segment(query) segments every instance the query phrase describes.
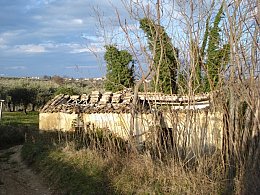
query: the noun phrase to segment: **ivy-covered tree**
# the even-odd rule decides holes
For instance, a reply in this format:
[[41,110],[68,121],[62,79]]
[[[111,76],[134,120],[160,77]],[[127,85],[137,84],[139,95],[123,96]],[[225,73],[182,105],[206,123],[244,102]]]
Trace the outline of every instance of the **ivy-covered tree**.
[[[221,30],[219,26],[223,13],[223,6],[221,6],[218,11],[217,15],[215,17],[212,26],[210,23],[211,16],[210,15],[206,21],[206,27],[202,42],[201,48],[195,41],[191,41],[190,48],[191,55],[193,59],[194,67],[191,67],[189,74],[192,76],[190,78],[192,83],[192,87],[195,93],[204,92],[208,92],[214,89],[218,85],[220,78],[219,78],[221,70],[227,64],[229,56],[229,44],[222,44],[222,39],[221,41],[220,34]],[[188,87],[187,83],[183,82],[185,86]],[[183,80],[183,75],[178,75],[181,76]],[[182,90],[187,92],[187,89]]]
[[152,82],[154,90],[165,93],[177,93],[177,85],[176,81],[177,77],[177,72],[178,64],[177,66],[178,54],[178,49],[173,46],[171,39],[167,34],[165,30],[161,25],[157,25],[154,21],[148,18],[144,18],[140,20],[140,27],[146,35],[148,39],[149,48],[153,55],[154,63],[153,71],[154,69],[154,74]]
[[205,86],[205,91],[209,91],[215,88],[219,82],[219,77],[220,71],[227,62],[229,57],[229,51],[230,47],[229,44],[225,44],[221,47],[221,41],[220,34],[221,30],[219,26],[221,19],[223,15],[223,6],[222,4],[217,14],[214,19],[213,26],[209,28],[209,25],[206,26],[205,39],[207,39],[203,41],[208,41],[208,46],[206,52],[206,68],[205,73],[206,71]]
[[115,92],[121,90],[125,88],[129,88],[133,87],[134,83],[134,62],[132,56],[128,51],[124,50],[119,50],[113,45],[106,45],[105,48],[106,48],[106,52],[104,58],[106,60],[107,66],[107,70],[106,79],[104,84],[106,90]]

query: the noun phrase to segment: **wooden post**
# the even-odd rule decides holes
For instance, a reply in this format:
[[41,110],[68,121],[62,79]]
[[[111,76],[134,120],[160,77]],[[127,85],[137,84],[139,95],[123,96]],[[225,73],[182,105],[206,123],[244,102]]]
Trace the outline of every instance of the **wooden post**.
[[4,100],[0,100],[0,121],[2,118],[2,113]]

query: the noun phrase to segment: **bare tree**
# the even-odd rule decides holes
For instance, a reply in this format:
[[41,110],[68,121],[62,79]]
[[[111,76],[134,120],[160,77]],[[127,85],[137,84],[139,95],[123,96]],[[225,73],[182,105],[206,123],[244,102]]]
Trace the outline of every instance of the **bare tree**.
[[[206,150],[205,139],[212,139],[216,130],[214,126],[210,126],[211,114],[216,117],[223,116],[221,135],[221,162],[229,178],[228,190],[234,190],[235,177],[241,181],[248,176],[245,172],[250,169],[250,173],[259,167],[260,151],[259,137],[260,133],[260,107],[259,94],[260,84],[259,73],[260,69],[259,60],[259,4],[256,0],[234,1],[225,1],[217,0],[213,1],[195,0],[158,0],[154,1],[150,0],[143,1],[133,0],[120,0],[128,14],[126,18],[117,7],[113,5],[119,26],[123,33],[124,43],[135,59],[139,75],[139,79],[134,88],[134,95],[131,116],[130,135],[139,134],[133,132],[137,111],[138,94],[141,86],[146,85],[145,79],[160,75],[161,60],[154,69],[156,47],[149,48],[144,34],[139,28],[139,22],[143,17],[148,18],[163,26],[174,43],[179,49],[178,74],[178,93],[187,95],[191,102],[194,94],[203,91],[198,90],[203,84],[203,77],[208,77],[208,68],[207,64],[208,56],[208,42],[205,38],[209,30],[213,28],[214,19],[223,5],[223,12],[219,27],[219,49],[223,49],[225,44],[229,44],[229,57],[224,60],[224,56],[219,56],[223,63],[216,73],[219,79],[217,86],[211,83],[211,109],[205,112],[205,122],[199,125],[200,115],[195,111],[185,111],[185,121],[183,127],[184,140],[178,137],[180,114],[174,111],[171,116],[172,126],[177,127],[173,131],[176,143],[180,143],[186,151],[191,151],[195,154],[186,161],[190,161],[194,158],[198,159],[199,151]],[[199,131],[202,139],[196,144],[192,131]],[[160,41],[160,31],[156,31],[154,40]],[[239,186],[240,192],[244,194],[243,187]],[[251,188],[243,184],[247,190]],[[143,90],[147,93],[147,86]],[[202,165],[204,158],[200,158]],[[187,142],[194,143],[188,146]],[[180,82],[181,78],[185,81]],[[256,183],[260,181],[256,179]]]

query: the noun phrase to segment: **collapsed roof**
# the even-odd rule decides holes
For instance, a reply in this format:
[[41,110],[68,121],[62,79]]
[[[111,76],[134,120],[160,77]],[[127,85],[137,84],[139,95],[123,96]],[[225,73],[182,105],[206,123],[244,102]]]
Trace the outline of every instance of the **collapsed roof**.
[[[110,92],[101,93],[97,91],[93,91],[91,94],[73,95],[72,96],[63,94],[58,95],[51,100],[42,108],[40,112],[45,113],[53,113],[57,112],[72,113],[110,113],[130,113],[132,106],[132,101],[134,96],[133,92],[129,90],[114,93]],[[200,109],[204,109],[209,107],[210,99],[209,94],[205,94],[193,96],[168,95],[160,93],[138,93],[138,105],[136,108],[138,112],[149,113],[154,108],[159,106],[164,107],[166,106],[172,109],[178,109],[182,110],[193,109],[191,110]]]

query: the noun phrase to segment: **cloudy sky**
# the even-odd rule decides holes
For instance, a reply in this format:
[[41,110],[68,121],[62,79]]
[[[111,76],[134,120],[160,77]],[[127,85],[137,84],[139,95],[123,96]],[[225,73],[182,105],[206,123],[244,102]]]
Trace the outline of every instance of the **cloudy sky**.
[[[108,0],[0,0],[0,76],[33,76],[54,75],[67,76],[76,78],[81,77],[102,77],[105,73],[104,63],[96,58],[92,51],[94,51],[101,57],[103,53],[104,39],[97,26],[97,17],[94,11],[96,7],[104,17],[114,17],[114,11]],[[114,4],[119,5],[118,0],[111,0]]]

